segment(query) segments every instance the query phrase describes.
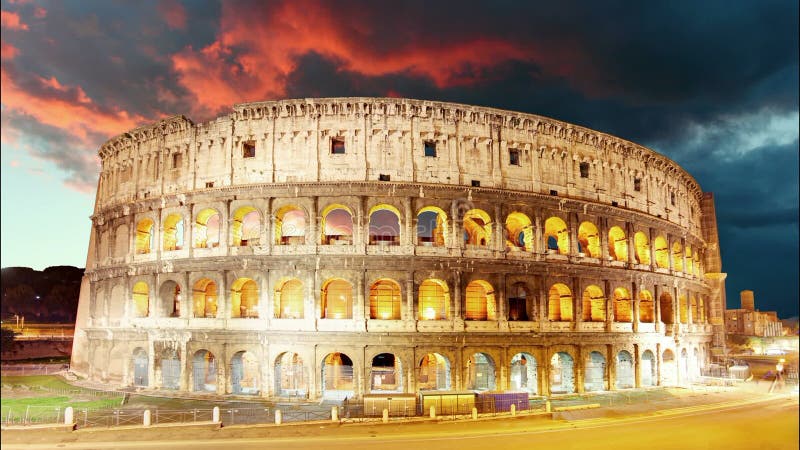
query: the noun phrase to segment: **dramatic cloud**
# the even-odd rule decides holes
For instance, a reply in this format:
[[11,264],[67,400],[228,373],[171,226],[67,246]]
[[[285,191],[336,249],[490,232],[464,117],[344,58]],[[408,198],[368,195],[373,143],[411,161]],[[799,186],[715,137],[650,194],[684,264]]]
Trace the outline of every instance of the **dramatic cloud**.
[[0,23],[2,27],[11,30],[28,30],[28,25],[27,25],[21,21],[20,16],[16,13],[2,10],[4,11],[0,11]]

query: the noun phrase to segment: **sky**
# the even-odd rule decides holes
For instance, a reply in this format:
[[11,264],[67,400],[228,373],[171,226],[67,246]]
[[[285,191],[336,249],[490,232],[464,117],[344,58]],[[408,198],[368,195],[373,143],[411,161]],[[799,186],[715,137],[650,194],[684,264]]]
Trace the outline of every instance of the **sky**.
[[459,102],[538,114],[612,134],[652,148],[677,162],[715,196],[729,308],[739,306],[739,290],[753,289],[759,310],[775,310],[784,318],[798,313],[798,1],[543,2],[481,1],[277,1],[195,2],[175,0],[140,2],[2,0],[2,80],[1,265],[41,268],[57,264],[84,267],[99,168],[97,150],[104,141],[136,126],[179,113],[198,123],[230,111],[233,103],[301,97],[388,96]]

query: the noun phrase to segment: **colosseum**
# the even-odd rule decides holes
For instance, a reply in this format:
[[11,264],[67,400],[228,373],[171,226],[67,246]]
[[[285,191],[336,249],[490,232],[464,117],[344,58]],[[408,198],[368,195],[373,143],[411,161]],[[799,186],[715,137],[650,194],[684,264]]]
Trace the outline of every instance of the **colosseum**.
[[73,372],[113,386],[278,398],[329,399],[375,394],[474,391],[524,392],[537,396],[685,384],[697,375],[723,341],[724,289],[713,199],[682,167],[654,151],[616,137],[541,116],[460,104],[392,98],[331,98],[258,102],[235,105],[231,112],[199,125],[180,115],[125,132],[100,146],[102,160],[72,357]]

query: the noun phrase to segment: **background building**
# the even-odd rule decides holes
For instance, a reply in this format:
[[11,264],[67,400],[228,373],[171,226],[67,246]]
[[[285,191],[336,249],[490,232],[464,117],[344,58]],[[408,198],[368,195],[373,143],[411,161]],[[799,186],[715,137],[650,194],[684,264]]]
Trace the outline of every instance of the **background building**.
[[778,318],[776,312],[772,311],[762,312],[755,309],[754,294],[752,290],[744,290],[740,292],[741,304],[741,308],[737,309],[726,309],[725,316],[726,330],[728,334],[734,334],[765,337],[783,336],[783,324]]

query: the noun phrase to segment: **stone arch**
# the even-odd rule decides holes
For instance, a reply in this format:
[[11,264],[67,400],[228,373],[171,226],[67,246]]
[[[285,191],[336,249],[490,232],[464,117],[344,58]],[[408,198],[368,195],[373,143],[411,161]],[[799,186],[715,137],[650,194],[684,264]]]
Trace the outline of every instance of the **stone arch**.
[[234,212],[231,222],[231,241],[233,246],[238,247],[250,246],[259,244],[261,229],[261,213],[253,206],[248,205],[237,208]]
[[661,322],[665,324],[673,324],[674,320],[673,307],[673,300],[671,296],[668,292],[664,292],[660,295],[659,300],[660,314]]
[[464,243],[470,245],[487,247],[491,246],[492,232],[492,223],[491,218],[488,213],[480,209],[469,209],[464,215],[463,219],[464,239]]
[[240,351],[235,353],[231,360],[231,393],[239,395],[255,395],[259,393],[260,389],[260,367],[259,362],[255,355],[248,351]]
[[340,278],[333,278],[326,281],[322,286],[321,299],[321,318],[332,319],[351,319],[353,308],[353,288],[352,284],[345,280]]
[[672,386],[677,384],[677,364],[674,353],[671,349],[666,349],[662,352],[661,375],[660,383],[664,386]]
[[426,206],[419,210],[417,214],[417,233],[418,245],[440,247],[444,246],[448,243],[449,232],[448,217],[443,209],[433,206]]
[[349,245],[353,243],[353,211],[348,207],[341,204],[331,204],[322,210],[320,217],[321,241],[322,245],[340,245],[344,244]]
[[450,299],[449,290],[446,282],[439,279],[426,279],[419,285],[418,304],[419,320],[445,320],[450,318]]
[[616,261],[628,262],[628,246],[627,237],[624,230],[618,226],[613,226],[609,231],[609,239],[608,244],[609,252],[609,256]]
[[180,317],[182,296],[181,295],[181,288],[179,284],[172,280],[165,280],[159,289],[160,313],[160,317]]
[[553,354],[550,360],[550,390],[551,394],[569,394],[575,392],[574,359],[569,353],[561,351]]
[[690,305],[692,321],[694,323],[699,323],[701,322],[699,314],[699,310],[697,300],[694,294],[690,294]]
[[505,226],[507,235],[506,242],[506,247],[512,249],[519,249],[529,252],[533,251],[534,232],[531,220],[526,214],[519,212],[511,212],[506,219]]
[[679,318],[679,322],[682,324],[688,324],[688,305],[686,295],[679,294],[678,296]]
[[400,245],[401,223],[400,219],[402,215],[396,207],[386,204],[379,204],[372,207],[369,212],[369,245]]
[[259,318],[259,289],[257,283],[252,278],[239,278],[231,284],[230,301],[230,318]]
[[606,298],[601,288],[595,285],[590,285],[583,291],[582,304],[582,320],[585,322],[604,322],[606,319]]
[[669,267],[669,250],[668,245],[666,240],[663,236],[659,235],[654,239],[654,245],[656,264],[657,268],[668,269]]
[[149,287],[147,283],[143,281],[139,281],[134,284],[132,291],[133,308],[132,312],[133,317],[148,317],[150,312],[150,304],[149,299],[150,295],[149,291]]
[[520,281],[514,283],[508,288],[507,295],[509,307],[508,308],[508,320],[513,321],[522,321],[535,320],[537,317],[537,312],[534,301],[529,303],[529,299],[533,300],[532,292],[525,282]]
[[193,391],[200,392],[216,392],[217,388],[217,362],[215,356],[208,350],[202,349],[195,352],[192,362]]
[[321,371],[321,390],[323,398],[336,399],[340,399],[349,398],[354,396],[354,365],[352,360],[348,355],[338,352],[327,354],[323,359]]
[[655,319],[654,299],[650,291],[644,289],[639,292],[639,321],[643,323],[653,323]]
[[307,215],[304,209],[295,205],[287,205],[278,209],[274,214],[275,219],[274,234],[274,241],[275,245],[301,245],[305,244]]
[[672,246],[672,266],[673,270],[681,272],[683,271],[683,251],[681,243],[679,241],[675,241]]
[[653,352],[649,350],[645,350],[642,354],[640,363],[641,385],[642,387],[655,386],[657,383],[657,362]]
[[129,232],[127,224],[121,224],[116,228],[115,233],[114,256],[119,258],[123,258],[127,256],[129,251]]
[[574,302],[571,290],[564,284],[560,283],[556,283],[549,288],[548,299],[548,320],[553,321],[559,321],[570,322],[574,320],[573,311],[573,304]]
[[585,221],[580,224],[578,231],[578,246],[579,244],[578,252],[584,253],[586,255],[593,258],[599,258],[601,255],[600,239],[599,232],[595,224],[589,221]]
[[560,254],[569,254],[570,250],[570,242],[569,231],[566,223],[559,217],[554,216],[549,218],[545,222],[545,245],[549,252],[556,252]]
[[369,299],[370,319],[397,320],[401,319],[402,302],[401,289],[397,282],[388,278],[384,278],[376,281],[371,285]]
[[634,235],[634,239],[636,262],[639,264],[650,265],[651,263],[650,245],[648,236],[642,232],[636,232]]
[[159,362],[161,379],[160,389],[178,390],[180,387],[181,367],[180,357],[176,349],[170,348],[165,348],[161,353]]
[[489,354],[481,352],[476,352],[470,356],[466,363],[467,365],[467,381],[468,389],[481,391],[492,390],[496,390],[495,362]]
[[608,380],[606,374],[606,359],[604,355],[597,351],[591,351],[587,357],[585,363],[585,371],[584,390],[587,392],[600,391],[607,390],[607,384]]
[[401,362],[393,353],[381,353],[372,358],[370,369],[370,391],[374,393],[389,392],[404,392],[404,387],[403,372]]
[[274,292],[274,317],[284,319],[302,319],[304,316],[304,289],[303,284],[298,278],[284,278],[277,283]]
[[136,228],[135,251],[136,254],[147,254],[151,252],[153,247],[154,223],[152,219],[148,218],[142,218],[137,224]]
[[622,350],[617,353],[616,360],[616,389],[627,389],[635,387],[634,360],[632,354],[625,350]]
[[162,239],[164,251],[169,251],[182,250],[184,243],[184,226],[183,215],[176,213],[171,213],[164,219],[163,226],[163,234]]
[[510,384],[511,390],[518,391],[524,391],[535,396],[538,392],[538,384],[537,361],[534,356],[529,353],[521,352],[516,354],[511,358],[510,367]]
[[692,256],[693,256],[692,252],[692,248],[690,244],[685,245],[685,250],[686,268],[685,273],[689,274],[693,274],[694,272],[694,266]]
[[217,284],[213,281],[207,278],[202,278],[194,284],[192,293],[193,305],[193,315],[197,318],[213,318],[217,316],[217,303],[218,297],[217,288]]
[[149,359],[147,351],[140,347],[137,347],[132,354],[133,378],[133,385],[137,387],[149,387]]
[[277,356],[274,367],[275,395],[282,397],[293,397],[306,398],[308,395],[308,382],[309,378],[308,369],[304,365],[302,358],[297,353],[285,352]]
[[451,389],[451,369],[450,362],[448,358],[438,353],[429,353],[420,358],[417,383],[418,390],[442,390],[446,391]]
[[193,237],[194,243],[194,248],[214,248],[219,246],[220,238],[220,233],[221,217],[218,211],[213,208],[205,208],[198,213],[194,225]]
[[125,290],[122,284],[113,284],[108,302],[108,315],[110,319],[119,319],[123,317],[125,310],[125,296],[126,298]]
[[630,293],[626,288],[619,287],[614,290],[613,294],[614,298],[613,302],[614,320],[616,322],[627,322],[629,323],[633,321],[632,301]]
[[474,280],[468,284],[465,290],[465,320],[497,320],[497,309],[494,290],[491,284],[483,280]]

